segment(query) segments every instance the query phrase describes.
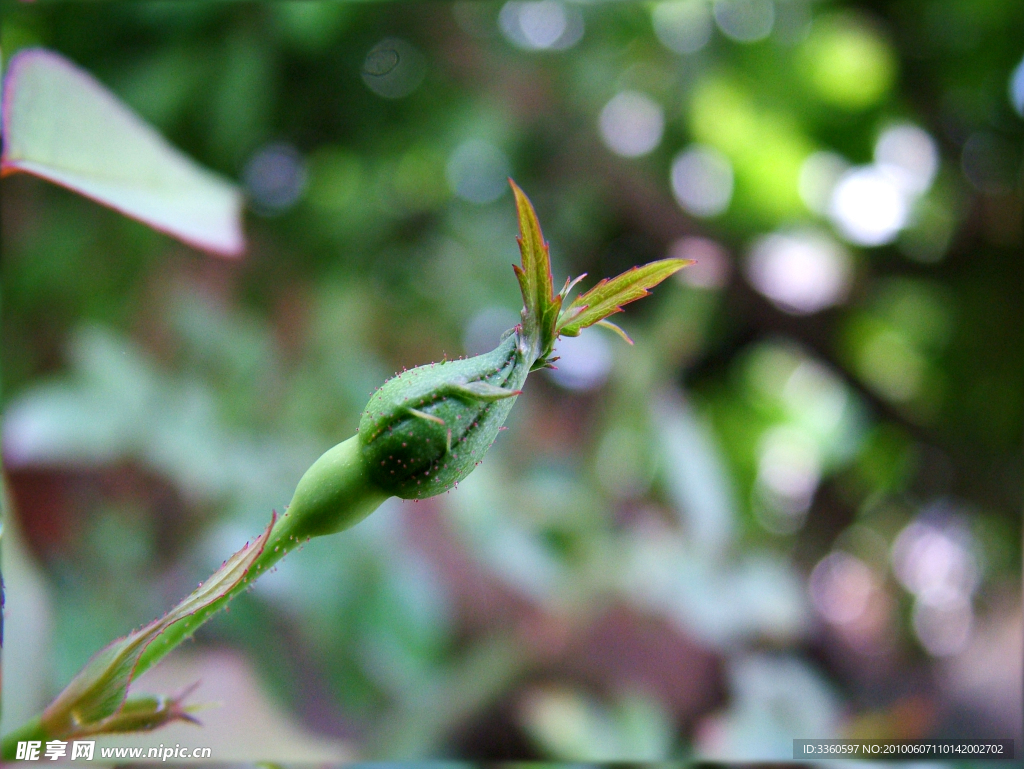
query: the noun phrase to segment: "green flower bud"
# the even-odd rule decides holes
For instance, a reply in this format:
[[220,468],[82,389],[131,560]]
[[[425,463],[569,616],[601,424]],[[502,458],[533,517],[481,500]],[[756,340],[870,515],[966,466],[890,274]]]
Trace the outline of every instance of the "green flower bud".
[[325,452],[306,472],[299,481],[287,512],[273,532],[272,546],[289,550],[296,542],[344,530],[356,524],[376,509],[389,495],[376,487],[369,478],[361,452],[358,436],[354,436]]
[[429,364],[406,371],[389,380],[374,393],[361,417],[359,433],[362,455],[370,480],[387,493],[406,499],[426,498],[448,490],[467,476],[480,461],[495,439],[520,391],[533,362],[531,351],[517,329],[506,333],[496,350],[466,359]]

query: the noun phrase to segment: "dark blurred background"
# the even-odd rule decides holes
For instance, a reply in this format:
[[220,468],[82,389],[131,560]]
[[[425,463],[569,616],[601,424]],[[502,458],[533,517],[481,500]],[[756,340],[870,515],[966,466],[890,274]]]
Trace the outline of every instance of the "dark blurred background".
[[699,261],[616,318],[637,342],[632,348],[598,328],[560,344],[559,370],[533,376],[487,461],[455,492],[423,503],[390,503],[348,533],[309,543],[150,674],[148,685],[170,693],[199,678],[205,731],[182,725],[142,740],[215,746],[215,757],[540,759],[787,758],[793,737],[1021,737],[1021,565],[1024,193],[1024,5],[1014,0],[714,0],[608,3],[512,0],[503,3],[3,3],[2,55],[43,44],[87,69],[188,154],[246,187],[248,252],[238,261],[204,255],[76,195],[27,176],[3,179],[3,454],[12,514],[5,526],[4,731],[36,712],[102,644],[165,611],[287,504],[298,477],[321,452],[352,434],[371,390],[400,368],[488,349],[517,318],[515,219],[508,175],[531,196],[552,250],[556,283],[583,271],[596,279],[669,254]]

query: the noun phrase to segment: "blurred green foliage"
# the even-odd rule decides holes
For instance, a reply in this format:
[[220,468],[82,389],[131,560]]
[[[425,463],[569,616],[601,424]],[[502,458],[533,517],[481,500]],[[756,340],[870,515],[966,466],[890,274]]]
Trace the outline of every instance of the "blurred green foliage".
[[[366,757],[638,759],[697,756],[786,758],[793,737],[987,734],[1013,728],[1011,708],[973,704],[933,674],[943,665],[974,658],[1019,593],[1024,347],[1021,287],[1023,122],[1007,92],[1024,37],[1024,5],[996,0],[739,0],[620,3],[73,3],[3,3],[2,55],[44,44],[89,70],[190,156],[247,186],[249,251],[239,262],[206,257],[66,191],[18,175],[3,179],[3,343],[4,463],[22,526],[55,598],[52,667],[37,687],[54,693],[101,644],[165,610],[265,523],[318,453],[353,433],[368,395],[394,370],[490,346],[517,315],[515,215],[504,177],[511,174],[532,198],[551,247],[557,284],[565,273],[609,274],[671,254],[700,262],[621,317],[635,348],[595,328],[564,344],[559,371],[533,379],[486,462],[456,491],[433,502],[389,504],[347,534],[307,545],[200,634],[199,643],[231,643],[249,656],[299,722],[350,741]],[[886,166],[880,138],[906,124],[920,129]],[[654,104],[615,116],[612,98],[636,92]],[[878,230],[900,205],[907,216]]]

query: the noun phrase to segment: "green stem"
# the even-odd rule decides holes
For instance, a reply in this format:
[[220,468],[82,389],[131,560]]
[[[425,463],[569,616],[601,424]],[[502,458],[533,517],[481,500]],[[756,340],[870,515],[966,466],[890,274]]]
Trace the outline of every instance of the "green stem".
[[[288,510],[274,525],[261,553],[252,564],[248,573],[216,600],[198,612],[184,617],[166,628],[141,654],[131,674],[132,680],[153,666],[169,652],[189,637],[203,624],[276,564],[285,555],[311,538],[341,531],[362,520],[390,496],[372,484],[365,471],[357,435],[337,445],[320,457],[300,479]],[[52,734],[41,717],[37,717],[3,738],[0,752],[5,760],[14,759],[18,741],[62,738],[61,734]]]
[[302,477],[287,511],[276,523],[262,552],[251,568],[252,576],[240,581],[222,597],[203,610],[172,625],[147,647],[135,668],[134,676],[141,675],[170,651],[193,634],[195,630],[239,594],[248,588],[256,578],[268,571],[286,554],[311,538],[340,531],[360,521],[379,506],[389,496],[374,487],[366,477],[359,454],[358,436],[353,436],[322,455]]

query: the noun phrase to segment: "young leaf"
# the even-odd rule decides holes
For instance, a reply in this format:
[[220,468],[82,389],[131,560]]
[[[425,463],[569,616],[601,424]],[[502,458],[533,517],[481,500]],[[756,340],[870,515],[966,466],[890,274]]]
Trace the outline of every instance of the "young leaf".
[[606,320],[599,320],[595,325],[606,328],[617,334],[619,336],[629,345],[633,345],[635,343],[624,330],[616,324]]
[[564,300],[567,296],[570,290],[587,276],[587,273],[583,273],[574,279],[567,278],[565,285],[559,294],[559,298],[564,302]]
[[612,279],[603,279],[590,290],[576,298],[562,314],[556,327],[556,334],[577,337],[582,329],[588,327],[621,310],[624,305],[648,295],[650,289],[693,261],[677,259],[665,259],[631,269]]
[[245,249],[241,225],[242,196],[238,188],[195,163],[170,144],[93,77],[59,55],[43,49],[28,49],[11,58],[3,83],[3,154],[0,160],[0,176],[21,170],[59,184],[201,249],[225,256],[237,256]]
[[92,735],[151,731],[176,721],[186,721],[200,726],[200,722],[190,712],[193,708],[185,707],[183,701],[191,691],[187,691],[176,697],[158,696],[145,696],[126,699],[120,708],[113,714],[93,724],[84,725],[75,732],[73,736],[80,737]]
[[134,708],[128,713],[123,713],[128,689],[146,649],[171,626],[191,620],[197,625],[219,607],[218,603],[246,582],[249,571],[262,552],[276,520],[276,515],[261,536],[228,559],[214,575],[163,617],[113,642],[96,654],[44,711],[40,719],[46,733],[52,738],[62,739],[73,735],[98,733],[103,723],[123,729],[124,723],[144,713],[159,718],[178,711],[149,712],[144,708]]
[[554,330],[563,297],[554,295],[548,244],[544,242],[539,223],[532,205],[523,191],[510,179],[510,184],[514,193],[518,214],[520,235],[518,241],[522,257],[522,267],[514,266],[524,302],[524,330],[528,338],[536,343],[541,354],[550,349],[555,337]]

